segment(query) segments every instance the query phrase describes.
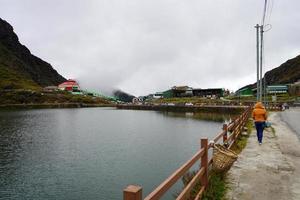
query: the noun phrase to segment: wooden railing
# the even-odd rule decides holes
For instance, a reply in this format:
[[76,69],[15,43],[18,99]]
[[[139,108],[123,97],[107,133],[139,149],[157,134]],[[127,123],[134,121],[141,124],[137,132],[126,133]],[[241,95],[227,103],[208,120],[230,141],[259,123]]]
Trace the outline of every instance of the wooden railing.
[[[201,187],[194,200],[200,200],[204,192],[208,185],[209,180],[208,176],[210,167],[214,160],[208,158],[208,150],[213,147],[213,143],[218,143],[221,138],[223,143],[224,144],[231,148],[234,143],[243,129],[250,115],[252,109],[248,106],[243,113],[229,124],[224,124],[222,132],[217,135],[213,140],[213,142],[209,143],[207,138],[201,139],[200,144],[200,148],[198,152],[189,160],[185,163],[172,174],[154,190],[150,194],[143,199],[146,200],[158,200],[189,170],[196,162],[200,160],[200,165],[199,169],[196,174],[183,190],[178,196],[175,200],[184,200],[190,198],[190,194],[195,185],[200,182]],[[129,185],[123,191],[123,200],[142,200],[142,187],[135,185]]]

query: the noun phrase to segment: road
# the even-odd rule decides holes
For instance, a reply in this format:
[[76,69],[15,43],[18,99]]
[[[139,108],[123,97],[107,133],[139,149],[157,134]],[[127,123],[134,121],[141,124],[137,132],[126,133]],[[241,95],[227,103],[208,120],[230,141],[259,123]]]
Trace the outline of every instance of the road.
[[298,107],[296,108],[292,108],[288,109],[283,112],[280,113],[280,116],[283,121],[287,123],[292,130],[296,133],[299,139],[300,139],[300,108]]

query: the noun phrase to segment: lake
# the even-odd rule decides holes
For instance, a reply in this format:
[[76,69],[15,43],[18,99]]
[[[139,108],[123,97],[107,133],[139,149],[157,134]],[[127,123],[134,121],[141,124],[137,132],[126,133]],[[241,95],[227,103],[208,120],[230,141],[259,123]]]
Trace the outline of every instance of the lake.
[[[122,199],[122,190],[129,184],[138,184],[142,186],[144,196],[148,194],[175,170],[192,156],[200,148],[199,144],[200,138],[205,137],[212,138],[221,131],[223,122],[230,119],[230,115],[179,113],[167,113],[151,111],[119,110],[112,108],[83,108],[79,109],[48,109],[32,110],[0,111],[0,199],[10,200],[25,199],[31,200],[35,199],[42,200],[50,199],[61,200],[117,200]],[[173,194],[181,188],[181,184],[177,183],[173,188],[163,199],[172,199]]]

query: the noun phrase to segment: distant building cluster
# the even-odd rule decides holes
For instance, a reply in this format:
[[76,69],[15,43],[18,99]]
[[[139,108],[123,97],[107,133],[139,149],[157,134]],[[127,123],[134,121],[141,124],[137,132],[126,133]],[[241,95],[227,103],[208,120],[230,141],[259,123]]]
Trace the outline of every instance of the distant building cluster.
[[[292,84],[283,84],[271,85],[267,85],[264,92],[268,95],[273,95],[288,94],[294,96],[300,96],[300,80]],[[257,88],[253,88],[249,86],[247,87],[245,87],[237,91],[236,91],[235,95],[238,96],[256,96],[257,92]]]
[[215,99],[223,97],[229,95],[229,90],[225,90],[224,88],[212,88],[208,89],[194,88],[187,86],[175,86],[163,92],[157,92],[153,94],[150,94],[146,96],[142,96],[133,99],[133,103],[137,103],[142,102],[146,100],[166,98],[174,98],[193,97],[199,97]]
[[[169,89],[161,92],[158,92],[144,96],[136,97],[132,99],[132,103],[136,104],[140,104],[146,100],[158,99],[167,98],[176,98],[193,97],[197,97],[211,99],[217,99],[231,95],[242,97],[251,97],[256,96],[257,89],[250,86],[245,87],[239,90],[234,93],[230,93],[229,90],[225,90],[224,88],[205,88],[207,89],[199,88],[194,88],[187,86],[174,86]],[[85,90],[81,90],[81,89],[77,81],[73,79],[70,79],[62,83],[57,86],[50,86],[43,88],[44,92],[66,91],[76,95],[83,95],[95,97],[101,97],[113,101],[119,101],[113,97],[109,97],[98,93]],[[273,85],[269,85],[265,87],[265,94],[274,96],[282,94],[287,94],[295,96],[300,96],[300,79],[298,81],[292,84]]]
[[71,79],[67,80],[68,81],[61,83],[59,86],[58,84],[58,89],[63,91],[76,92],[80,92],[80,88],[78,83],[74,80],[72,79]]
[[61,91],[66,91],[70,92],[74,94],[82,94],[82,92],[81,92],[79,84],[77,83],[78,82],[72,79],[68,79],[68,80],[62,83],[57,86],[48,86],[43,88],[44,92],[48,92]]
[[99,97],[112,101],[117,101],[116,98],[107,96],[94,92],[86,90],[82,90],[80,87],[79,83],[76,80],[72,79],[68,79],[68,80],[62,83],[57,86],[48,86],[43,88],[43,91],[46,92],[50,92],[65,91],[70,93],[74,95],[82,95],[94,97]]

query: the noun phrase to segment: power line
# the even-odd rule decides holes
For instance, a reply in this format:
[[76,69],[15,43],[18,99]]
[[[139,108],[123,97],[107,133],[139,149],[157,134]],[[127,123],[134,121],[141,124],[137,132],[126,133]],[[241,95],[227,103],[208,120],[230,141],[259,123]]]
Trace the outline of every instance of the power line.
[[268,12],[267,23],[271,23],[271,17],[274,5],[275,0],[270,0],[270,3],[268,5],[268,11],[267,9]]
[[265,0],[263,13],[262,24],[263,27],[265,23],[266,12],[267,10],[267,0]]

